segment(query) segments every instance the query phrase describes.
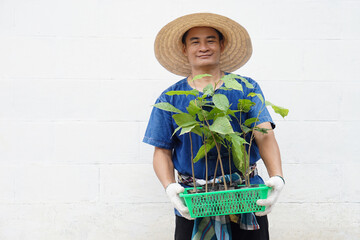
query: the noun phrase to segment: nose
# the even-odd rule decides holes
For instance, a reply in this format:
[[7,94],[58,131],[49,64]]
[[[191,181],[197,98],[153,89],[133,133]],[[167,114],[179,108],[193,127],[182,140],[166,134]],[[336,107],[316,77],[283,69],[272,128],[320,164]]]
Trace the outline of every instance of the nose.
[[205,42],[201,42],[199,48],[199,49],[201,52],[205,52],[209,50],[208,44]]

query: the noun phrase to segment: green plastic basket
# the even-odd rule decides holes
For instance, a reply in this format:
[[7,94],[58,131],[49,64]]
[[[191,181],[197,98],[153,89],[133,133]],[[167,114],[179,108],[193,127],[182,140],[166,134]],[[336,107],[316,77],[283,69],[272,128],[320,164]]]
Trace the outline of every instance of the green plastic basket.
[[188,193],[189,189],[190,190],[194,188],[185,188],[184,193],[181,193],[179,197],[183,197],[188,208],[190,213],[190,216],[194,218],[198,217],[202,217],[222,215],[238,214],[243,213],[264,211],[266,207],[257,205],[256,202],[259,199],[263,199],[267,198],[268,192],[271,188],[261,183],[258,187],[243,188],[235,189],[236,190],[219,191],[203,193]]

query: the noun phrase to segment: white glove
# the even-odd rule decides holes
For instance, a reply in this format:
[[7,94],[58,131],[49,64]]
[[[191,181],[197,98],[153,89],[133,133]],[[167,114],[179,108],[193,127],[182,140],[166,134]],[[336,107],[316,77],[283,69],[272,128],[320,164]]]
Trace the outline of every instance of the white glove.
[[255,215],[258,216],[264,216],[270,213],[279,196],[281,191],[285,184],[285,183],[282,177],[278,176],[274,176],[264,183],[268,186],[272,188],[270,193],[267,199],[261,199],[257,200],[257,205],[262,206],[266,206],[265,211],[263,212],[256,212]]
[[165,191],[173,205],[178,211],[182,216],[189,220],[193,220],[195,218],[191,218],[188,208],[185,206],[183,201],[179,196],[180,193],[184,192],[184,189],[180,184],[176,183],[172,183],[167,186]]

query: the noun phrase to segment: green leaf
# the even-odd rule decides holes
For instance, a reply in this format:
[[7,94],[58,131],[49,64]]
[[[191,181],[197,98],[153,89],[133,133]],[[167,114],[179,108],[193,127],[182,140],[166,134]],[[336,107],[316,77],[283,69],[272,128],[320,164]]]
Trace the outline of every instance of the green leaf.
[[239,111],[238,110],[234,110],[236,111],[229,109],[228,109],[226,113],[228,115],[230,115],[236,118],[236,117],[235,113]]
[[212,139],[212,135],[213,137],[212,133],[208,127],[204,127],[202,128],[201,128],[203,135],[204,133],[205,138],[211,139],[210,138]]
[[249,82],[246,78],[239,76],[235,77],[239,79],[243,82],[244,82],[247,88],[252,89],[255,87],[250,83]]
[[153,106],[160,109],[171,112],[179,113],[183,113],[182,111],[176,108],[172,105],[169,103],[165,102],[161,102],[159,103],[158,103],[154,105]]
[[258,93],[257,93],[252,92],[248,94],[248,98],[250,96],[251,97],[255,97],[256,96],[260,99],[263,104],[264,104],[264,99],[262,95]]
[[220,116],[224,116],[224,115],[223,111],[217,108],[213,108],[208,114],[206,117],[207,120],[214,120],[216,117]]
[[206,138],[206,154],[205,151],[205,145],[202,145],[198,151],[194,159],[193,160],[194,164],[195,163],[206,156],[204,155],[207,154],[211,149],[215,147],[215,143],[212,138],[208,138],[207,140]]
[[232,145],[232,152],[233,160],[234,164],[238,170],[244,174],[245,174],[246,169],[245,171],[246,152],[244,150],[244,145],[247,144],[246,140],[235,134],[231,134],[230,137]]
[[229,101],[227,97],[225,95],[221,94],[214,94],[213,99],[214,105],[219,109],[223,111],[227,111],[228,110],[230,106],[229,105]]
[[201,138],[203,136],[202,132],[202,128],[198,125],[196,125],[191,131],[191,132],[196,134],[200,136]]
[[207,74],[201,74],[194,76],[194,78],[190,81],[194,81],[200,79],[204,77],[210,77],[213,75]]
[[247,119],[244,123],[244,125],[249,127],[254,123],[259,121],[258,118],[251,118]]
[[[204,114],[206,118],[206,113],[208,112],[204,111],[204,110],[198,113],[197,114],[198,119],[202,122],[203,121],[205,120],[204,116]],[[205,113],[203,112],[207,112]]]
[[186,96],[190,95],[197,96],[199,93],[199,91],[195,89],[194,89],[187,91],[179,90],[166,92],[166,95],[172,96],[175,95],[186,95]]
[[229,121],[226,117],[219,117],[215,119],[213,123],[209,128],[211,131],[216,132],[222,134],[227,134],[234,133],[233,129]]
[[233,158],[233,161],[236,168],[244,175],[244,167],[245,165],[243,159],[243,152],[241,148],[241,145],[240,147],[235,145],[233,145],[231,149]]
[[280,114],[284,119],[288,114],[289,110],[285,108],[277,106],[268,101],[265,102],[266,106],[271,106],[275,112],[276,113]]
[[191,100],[188,107],[187,106],[187,111],[193,116],[195,116],[200,110],[201,112],[201,108],[197,106],[197,102],[196,104],[195,100]]
[[224,82],[226,88],[228,88],[236,90],[243,91],[243,88],[241,84],[236,80],[230,77],[227,77],[230,75],[225,75],[222,79]]
[[241,112],[245,112],[245,113],[249,112],[252,106],[256,105],[255,103],[248,99],[239,99],[238,102],[238,108]]
[[171,137],[173,137],[176,133],[178,131],[182,128],[181,127],[177,127],[174,131]]
[[255,130],[264,134],[267,134],[269,130],[272,130],[270,129],[264,128],[260,128],[256,127]]
[[204,95],[208,96],[212,96],[214,93],[214,89],[212,84],[208,84],[203,90]]
[[247,127],[248,126],[242,125],[241,127],[243,131],[243,133],[247,134],[248,133],[252,131],[252,129]]
[[248,142],[243,138],[237,134],[235,133],[231,134],[229,134],[230,139],[232,143],[233,143],[242,144],[240,145],[248,144]]
[[183,127],[181,130],[180,134],[178,135],[182,135],[186,133],[190,132],[195,128],[196,124],[192,125],[191,125],[187,127]]
[[223,87],[218,88],[224,90],[228,91],[233,90],[231,88]]
[[228,79],[233,80],[240,79],[241,81],[245,83],[246,87],[251,89],[255,87],[250,83],[249,82],[247,79],[241,76],[234,74],[229,74],[227,75],[226,75],[221,79],[230,80]]
[[195,118],[195,117],[187,113],[181,113],[173,115],[173,118],[178,126],[183,128],[184,127],[188,127],[195,124],[199,124],[198,123]]

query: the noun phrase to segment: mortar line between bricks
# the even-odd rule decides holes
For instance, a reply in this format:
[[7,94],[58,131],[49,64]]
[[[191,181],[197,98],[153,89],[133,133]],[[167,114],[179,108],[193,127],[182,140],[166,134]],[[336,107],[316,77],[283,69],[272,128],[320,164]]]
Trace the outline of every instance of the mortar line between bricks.
[[[110,40],[114,39],[135,40],[148,40],[153,38],[153,36],[136,36],[128,37],[130,36],[112,35],[96,35],[92,34],[88,35],[69,35],[47,34],[16,34],[12,33],[14,34],[9,34],[4,37],[10,38],[38,38],[63,39],[97,39]],[[356,41],[360,40],[360,38],[342,38],[336,37],[330,38],[332,37],[316,38],[295,38],[275,37],[271,37],[269,38],[253,38],[254,41]]]
[[[150,202],[119,202],[115,201],[111,202],[107,201],[98,201],[94,202],[95,201],[91,202],[15,202],[0,202],[0,206],[3,205],[7,205],[16,206],[20,205],[29,206],[41,205],[42,206],[64,205],[87,205],[85,204],[92,205],[103,205],[124,204],[128,205],[149,204],[167,204],[171,205],[172,204],[168,201]],[[353,204],[360,204],[360,202],[279,202],[276,204],[299,204],[303,205],[308,204],[319,204],[323,205],[336,204],[346,205]]]
[[[0,122],[10,122],[15,123],[13,122],[30,123],[148,123],[148,121],[142,120],[98,120],[78,119],[63,119],[59,120],[51,119],[44,120],[44,119],[35,120],[23,119],[0,119]],[[346,120],[346,119],[329,120],[329,119],[289,119],[277,119],[276,122],[359,122],[360,120],[354,119],[355,120],[350,119]]]
[[[59,77],[61,78],[55,77],[0,77],[0,81],[11,80],[33,80],[37,81],[50,80],[58,80],[71,81],[75,80],[92,81],[112,81],[117,82],[115,81],[123,82],[131,80],[132,81],[137,81],[142,82],[146,81],[167,82],[172,82],[167,78],[162,79],[160,78],[128,78],[124,79],[115,77],[105,77],[93,78],[85,77],[81,78],[77,77]],[[330,83],[334,84],[338,82],[334,80],[323,80],[313,79],[315,80],[309,79],[302,79],[292,80],[286,79],[282,80],[276,79],[263,79],[259,78],[255,80],[263,83],[270,82],[274,82],[283,83],[285,82],[289,84],[294,83],[321,83],[323,84]],[[341,83],[359,84],[359,82],[354,80],[346,80]],[[174,78],[173,81],[180,80],[181,77],[177,78]]]
[[85,120],[80,119],[68,120],[51,120],[53,119],[45,120],[35,120],[23,119],[25,120],[19,119],[0,119],[0,122],[10,122],[33,123],[146,123],[149,121],[139,120],[89,120],[83,119]]
[[102,166],[98,165],[98,191],[97,202],[100,202],[101,200],[101,167]]

